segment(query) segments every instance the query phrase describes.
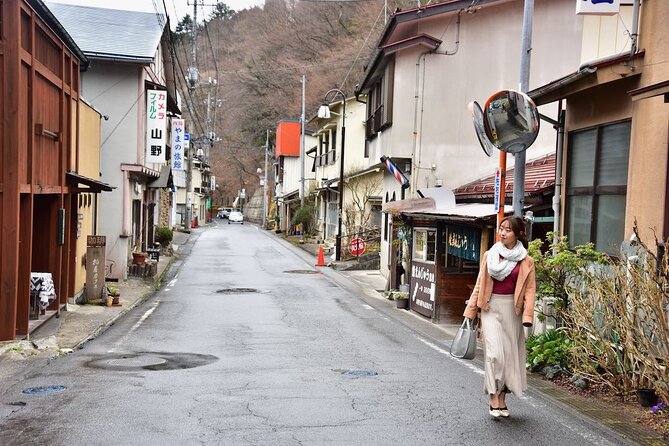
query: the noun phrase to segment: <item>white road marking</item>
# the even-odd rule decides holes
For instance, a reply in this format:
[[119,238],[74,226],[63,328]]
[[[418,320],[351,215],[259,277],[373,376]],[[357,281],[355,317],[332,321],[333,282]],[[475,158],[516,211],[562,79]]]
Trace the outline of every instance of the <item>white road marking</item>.
[[440,353],[449,357],[456,361],[457,361],[464,365],[471,370],[480,375],[484,375],[484,370],[480,369],[472,364],[472,362],[468,360],[459,359],[451,356],[449,352],[434,344],[418,336],[415,336],[417,339],[429,347]]
[[120,340],[116,342],[114,346],[107,353],[113,353],[116,348],[122,344],[125,344],[128,338],[155,310],[160,303],[157,299],[153,304],[131,328]]
[[170,281],[167,286],[170,287],[171,287],[175,286],[177,279],[177,277],[176,277]]
[[371,305],[366,304],[362,304],[362,307],[369,310],[373,310],[373,307],[369,306]]

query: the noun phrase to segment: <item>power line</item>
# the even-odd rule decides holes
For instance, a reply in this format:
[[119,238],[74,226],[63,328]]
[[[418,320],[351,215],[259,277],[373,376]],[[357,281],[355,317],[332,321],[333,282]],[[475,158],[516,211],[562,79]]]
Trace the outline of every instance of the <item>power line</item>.
[[344,85],[347,79],[353,68],[356,64],[372,33],[375,28],[378,21],[382,13],[385,13],[386,6],[384,5],[378,15],[374,23],[370,28],[370,31],[365,40],[361,46],[349,69],[340,85],[340,89]]

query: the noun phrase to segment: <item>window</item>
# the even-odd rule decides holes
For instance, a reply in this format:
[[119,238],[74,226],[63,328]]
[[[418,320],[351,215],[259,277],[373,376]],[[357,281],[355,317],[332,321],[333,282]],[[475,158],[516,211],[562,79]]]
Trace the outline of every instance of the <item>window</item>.
[[570,133],[567,173],[566,208],[566,232],[572,245],[594,242],[596,249],[616,255],[618,246],[624,238],[624,222],[631,126],[630,120]]
[[370,140],[376,137],[377,133],[392,125],[393,96],[394,80],[394,59],[387,64],[381,77],[374,82],[370,87],[367,98],[366,140]]
[[435,262],[436,252],[436,229],[415,229],[413,233],[413,259],[415,260],[433,263]]

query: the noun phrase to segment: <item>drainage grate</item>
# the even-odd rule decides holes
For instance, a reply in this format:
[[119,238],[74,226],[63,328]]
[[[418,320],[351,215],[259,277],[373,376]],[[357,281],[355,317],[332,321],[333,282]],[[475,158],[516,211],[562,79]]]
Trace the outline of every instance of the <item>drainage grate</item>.
[[343,376],[352,378],[365,377],[377,376],[379,374],[375,371],[371,370],[354,370],[338,369],[333,371],[339,372]]
[[284,271],[284,273],[295,274],[321,274],[319,271],[315,270],[286,270],[288,271]]
[[258,291],[257,289],[251,288],[227,288],[225,289],[220,289],[216,291],[216,293],[221,294],[234,294],[253,293],[257,293]]
[[31,387],[24,389],[21,393],[28,394],[40,394],[54,392],[59,392],[64,390],[67,388],[64,386],[57,385],[55,386],[49,386]]

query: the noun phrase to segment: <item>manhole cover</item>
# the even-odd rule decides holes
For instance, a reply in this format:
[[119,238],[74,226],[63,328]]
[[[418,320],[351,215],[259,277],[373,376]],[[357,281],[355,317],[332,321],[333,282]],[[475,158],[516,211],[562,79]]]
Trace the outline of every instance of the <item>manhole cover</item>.
[[118,354],[110,355],[92,360],[85,364],[89,367],[110,370],[122,371],[145,370],[153,371],[186,369],[198,367],[210,364],[219,359],[216,356],[203,354],[183,353],[139,352],[141,353]]
[[371,370],[352,370],[342,369],[338,369],[333,371],[339,372],[343,376],[354,378],[361,377],[367,377],[376,376],[379,374],[375,371]]
[[54,392],[59,392],[64,390],[67,388],[64,386],[57,385],[53,386],[49,386],[31,387],[24,389],[21,393],[28,394],[40,394]]
[[221,294],[234,294],[251,293],[255,293],[259,292],[256,289],[252,288],[227,288],[225,289],[220,289],[216,291],[216,293]]
[[288,271],[284,271],[284,273],[297,274],[321,274],[319,271],[315,270],[286,270]]

